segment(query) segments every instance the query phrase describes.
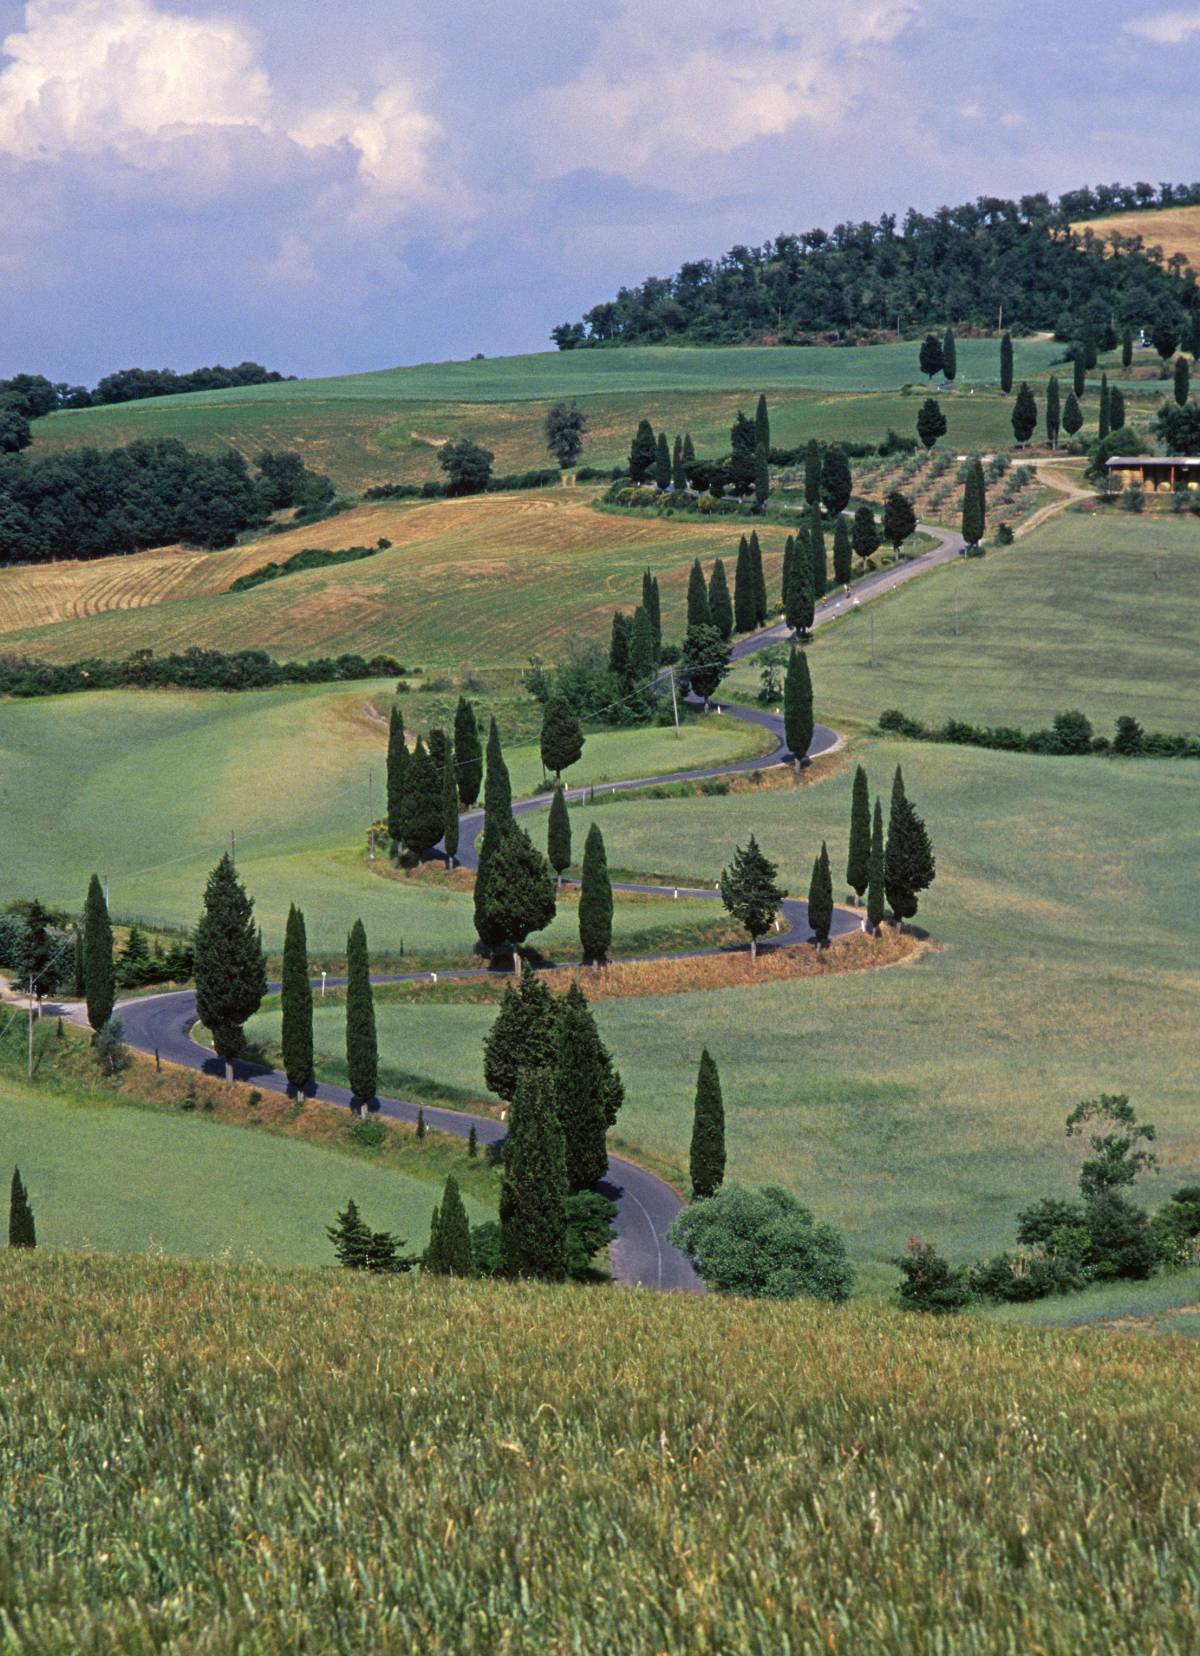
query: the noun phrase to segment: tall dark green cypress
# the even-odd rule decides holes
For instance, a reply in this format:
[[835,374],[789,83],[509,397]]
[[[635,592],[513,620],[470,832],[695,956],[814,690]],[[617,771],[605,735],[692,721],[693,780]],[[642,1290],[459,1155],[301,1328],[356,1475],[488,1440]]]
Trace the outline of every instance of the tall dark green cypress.
[[846,876],[847,882],[861,902],[870,878],[871,834],[871,803],[868,779],[864,768],[860,763],[856,768],[852,789],[848,853]]
[[756,408],[755,423],[755,444],[769,452],[771,444],[769,416],[765,394],[760,394]]
[[695,460],[695,451],[692,438],[689,432],[685,432],[683,444],[683,458],[685,470],[693,464]]
[[11,1248],[32,1249],[36,1247],[36,1229],[34,1215],[27,1191],[18,1168],[14,1168],[10,1189],[8,1241]]
[[868,929],[873,933],[878,934],[885,910],[885,849],[881,800],[877,797],[874,804],[868,873],[866,918]]
[[1074,392],[1077,398],[1081,399],[1085,395],[1087,367],[1086,356],[1081,346],[1076,344],[1073,348],[1074,354],[1072,361],[1072,383]]
[[1045,421],[1047,437],[1052,448],[1056,448],[1061,424],[1061,401],[1058,377],[1053,375],[1048,380],[1046,394]]
[[613,893],[608,873],[605,846],[599,826],[593,821],[586,836],[582,863],[579,908],[579,930],[582,955],[585,963],[603,964],[611,947],[613,916]]
[[540,1068],[526,1071],[520,1078],[510,1114],[505,1150],[505,1169],[500,1202],[501,1260],[505,1276],[560,1281],[565,1274],[567,1225],[565,1151],[563,1135],[558,1119],[554,1071]]
[[784,716],[785,738],[797,766],[804,763],[813,734],[814,724],[812,683],[805,652],[793,646],[786,671],[784,689]]
[[[1072,437],[1083,427],[1084,419],[1078,400],[1072,390],[1067,393],[1063,406],[1062,426],[1068,437]],[[1101,413],[1105,414],[1111,407],[1111,398],[1107,404],[1102,398]],[[1120,395],[1114,390],[1111,395]]]
[[487,746],[487,763],[484,785],[484,827],[479,841],[474,893],[474,916],[477,933],[483,937],[486,921],[488,900],[487,891],[490,864],[503,835],[512,821],[512,793],[508,769],[503,757],[496,720],[491,718]]
[[749,539],[749,557],[754,586],[755,612],[755,626],[763,626],[767,619],[768,607],[766,586],[761,548],[756,530],[752,530]]
[[809,508],[815,508],[820,502],[821,447],[817,439],[810,439],[806,445],[805,458],[805,498]]
[[204,896],[203,912],[193,935],[193,955],[198,1019],[210,1029],[215,1050],[225,1064],[227,1081],[233,1080],[228,1067],[244,1048],[243,1024],[259,1009],[267,984],[261,934],[253,919],[253,903],[238,878],[231,856],[226,852],[209,876]]
[[653,430],[648,420],[641,419],[631,444],[629,460],[629,477],[634,484],[642,484],[647,482],[656,463],[657,445]]
[[809,547],[813,580],[814,598],[818,601],[825,595],[827,588],[827,557],[823,525],[819,511],[814,510],[809,517]]
[[670,488],[672,475],[671,455],[665,430],[658,434],[656,445],[655,472],[655,482],[660,490],[664,491]]
[[897,923],[912,918],[917,913],[919,893],[932,883],[936,869],[932,845],[924,823],[907,798],[901,768],[897,766],[893,786],[885,856],[885,892]]
[[686,488],[686,474],[683,458],[682,438],[678,433],[674,440],[672,456],[672,487],[675,492],[682,493]]
[[1000,345],[1000,381],[1003,394],[1011,394],[1013,383],[1013,347],[1011,335],[1007,330],[1002,337]]
[[460,696],[455,713],[453,740],[459,798],[464,809],[470,809],[479,797],[483,774],[483,756],[474,709],[466,698]]
[[754,490],[756,503],[760,508],[766,504],[770,493],[769,450],[759,442],[754,450]]
[[850,535],[850,526],[845,516],[839,514],[835,520],[833,546],[833,565],[835,582],[844,587],[850,584],[853,564],[853,551]]
[[443,848],[449,869],[454,869],[458,851],[460,832],[459,801],[456,754],[453,746],[448,745],[445,757],[442,780]]
[[630,652],[632,627],[630,618],[621,611],[615,611],[612,620],[608,663],[609,671],[619,682],[623,690],[628,690],[630,677]]
[[630,636],[629,662],[631,687],[636,694],[648,697],[655,676],[657,657],[652,620],[643,605],[639,605],[634,613]]
[[1123,428],[1125,424],[1125,401],[1123,393],[1118,386],[1113,386],[1110,391],[1109,408],[1110,430],[1115,431]]
[[354,1096],[356,1108],[369,1107],[376,1098],[378,1081],[378,1047],[366,934],[362,921],[358,918],[352,927],[347,944],[346,1022],[345,1027],[347,1068],[350,1089]]
[[746,536],[742,535],[739,542],[735,571],[733,608],[735,629],[739,634],[752,631],[755,625],[756,603],[755,585],[751,566],[748,542]]
[[956,379],[957,366],[955,334],[949,326],[945,331],[942,344],[942,351],[943,359],[942,370],[943,378],[950,383]]
[[386,789],[388,833],[397,849],[403,845],[408,773],[410,761],[401,711],[398,705],[393,705],[389,718],[389,726],[386,765]]
[[1110,391],[1107,373],[1102,373],[1099,397],[1098,428],[1098,439],[1102,441],[1109,433],[1111,428],[1110,413]]
[[457,1181],[452,1174],[447,1177],[441,1202],[434,1210],[429,1247],[422,1262],[424,1268],[433,1274],[464,1277],[472,1275],[473,1269],[469,1223]]
[[[583,753],[584,738],[577,714],[565,696],[552,695],[544,705],[540,744],[540,754],[544,769],[553,772],[557,779],[563,770],[576,763]],[[643,611],[639,611],[643,616],[646,629],[645,650],[652,660],[652,637],[649,633],[649,623]],[[638,670],[634,667],[635,679]]]
[[653,576],[651,583],[650,596],[651,603],[647,606],[647,611],[650,616],[653,632],[656,664],[662,656],[662,632],[661,599],[658,578]]
[[982,541],[986,526],[986,485],[981,461],[974,456],[967,464],[967,471],[964,487],[961,530],[964,540],[968,545],[976,546]]
[[792,577],[792,573],[795,550],[795,537],[790,534],[786,537],[781,569],[781,594],[782,608],[786,612],[788,594]]
[[609,1123],[607,1106],[614,1076],[609,1055],[600,1040],[592,1012],[579,985],[573,982],[561,1004],[558,1023],[558,1049],[555,1073],[556,1108],[565,1143],[565,1170],[568,1191],[572,1193],[591,1188],[606,1175],[608,1160],[606,1136]]
[[708,600],[711,622],[722,638],[728,641],[733,633],[734,614],[726,577],[723,561],[718,557],[714,562],[708,589]]
[[815,597],[813,592],[812,567],[808,531],[802,528],[796,537],[790,572],[789,584],[784,593],[785,621],[801,636],[808,634],[813,626],[815,607]]
[[563,786],[560,782],[555,788],[549,809],[547,835],[547,858],[559,881],[570,864],[572,830]]
[[444,829],[443,774],[419,738],[409,759],[403,816],[404,842],[409,851],[419,857],[431,850],[441,839]]
[[558,1017],[561,1005],[550,992],[545,983],[525,962],[518,983],[505,988],[497,1014],[484,1040],[484,1079],[489,1090],[511,1103],[515,1097],[520,1076],[533,1069],[552,1068],[556,1062]]
[[1190,393],[1190,368],[1186,357],[1181,354],[1175,360],[1173,372],[1173,392],[1175,403],[1181,407],[1186,406]]
[[89,1023],[95,1033],[111,1018],[115,1003],[116,991],[112,930],[102,886],[98,876],[93,874],[90,879],[85,902],[83,937],[84,965],[84,989]]
[[699,558],[694,560],[690,574],[687,593],[687,626],[689,630],[696,625],[712,625],[707,588]]
[[1037,427],[1037,410],[1036,401],[1027,382],[1022,381],[1015,400],[1011,417],[1011,422],[1016,440],[1021,446],[1027,443]]
[[314,1079],[313,999],[309,973],[305,923],[302,911],[290,904],[286,923],[282,962],[281,1005],[282,1024],[281,1035],[282,1064],[291,1093],[301,1094]]
[[702,1052],[698,1073],[689,1161],[693,1200],[713,1196],[723,1183],[726,1162],[725,1123],[722,1093],[717,1066],[706,1046]]
[[832,877],[826,842],[822,841],[821,850],[814,862],[808,897],[808,920],[818,946],[823,947],[828,945],[833,912]]

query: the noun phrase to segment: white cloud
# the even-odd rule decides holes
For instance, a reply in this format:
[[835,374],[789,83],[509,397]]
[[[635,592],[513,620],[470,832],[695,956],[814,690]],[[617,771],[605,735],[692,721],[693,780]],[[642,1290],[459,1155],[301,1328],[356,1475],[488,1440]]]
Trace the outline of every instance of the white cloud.
[[1184,9],[1175,9],[1146,15],[1129,20],[1124,25],[1124,31],[1157,44],[1179,45],[1200,34],[1200,7],[1192,7]]

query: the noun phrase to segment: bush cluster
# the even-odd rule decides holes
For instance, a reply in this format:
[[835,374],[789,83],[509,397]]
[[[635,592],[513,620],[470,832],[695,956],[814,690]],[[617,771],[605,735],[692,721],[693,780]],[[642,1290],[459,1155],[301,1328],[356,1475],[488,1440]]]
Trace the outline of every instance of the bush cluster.
[[169,369],[123,369],[103,377],[93,389],[49,380],[46,376],[22,373],[0,382],[0,399],[16,408],[27,419],[35,419],[59,409],[75,409],[201,391],[280,382],[286,377],[249,360],[229,369],[217,364],[181,374]]
[[391,546],[391,542],[382,537],[375,547],[358,546],[337,550],[306,548],[280,563],[271,561],[236,579],[227,590],[232,593],[246,591],[280,577],[319,568],[330,567],[371,557]]
[[1055,756],[1106,754],[1124,757],[1200,758],[1200,736],[1144,731],[1136,719],[1127,715],[1118,719],[1112,739],[1096,735],[1088,717],[1076,709],[1055,714],[1052,728],[1027,732],[1015,727],[978,726],[953,718],[938,726],[929,726],[895,708],[882,712],[877,723],[881,731],[909,739],[977,746],[997,750]]
[[[439,499],[459,496],[463,491],[451,481],[428,480],[420,484],[399,483],[373,486],[365,491],[363,498],[369,500]],[[562,478],[560,470],[555,467],[489,477],[483,492],[508,492],[541,488],[559,484]],[[608,476],[607,472],[598,475]]]
[[369,658],[353,653],[304,661],[278,662],[262,651],[246,650],[230,653],[193,647],[184,652],[157,657],[152,651],[137,652],[119,662],[95,658],[68,664],[49,663],[16,656],[0,655],[0,694],[26,698],[114,688],[189,688],[239,691],[268,688],[294,683],[320,683],[402,675],[406,669],[394,657],[379,655]]

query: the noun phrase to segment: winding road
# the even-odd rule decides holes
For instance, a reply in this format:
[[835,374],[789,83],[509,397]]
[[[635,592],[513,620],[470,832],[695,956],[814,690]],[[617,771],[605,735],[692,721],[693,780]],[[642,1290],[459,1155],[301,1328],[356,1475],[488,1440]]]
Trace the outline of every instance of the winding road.
[[[617,1204],[616,1239],[611,1250],[614,1275],[623,1284],[701,1293],[703,1285],[685,1256],[667,1242],[665,1234],[682,1205],[679,1195],[660,1178],[634,1163],[613,1155],[602,1190]],[[213,1075],[221,1075],[219,1059],[190,1035],[197,1016],[194,991],[182,990],[125,1001],[118,1008],[128,1044],[140,1052]],[[958,555],[964,544],[960,536],[938,528],[921,526],[938,543],[927,553],[860,579],[849,598],[839,591],[818,605],[814,626],[830,623],[861,603],[876,599]],[[620,793],[659,785],[728,776],[768,767],[791,758],[784,739],[782,718],[768,710],[721,703],[722,712],[771,732],[776,745],[770,753],[722,765],[608,784],[598,791]],[[382,1096],[379,1114],[413,1123],[421,1107],[429,1127],[465,1138],[473,1125],[480,1143],[501,1142],[507,1129],[498,1120]],[[806,902],[787,898],[780,908],[788,927],[763,947],[781,947],[809,939]],[[788,640],[791,631],[781,622],[735,643],[733,660],[744,660],[769,645]],[[236,1078],[270,1091],[287,1092],[284,1074],[246,1060],[235,1065]],[[473,811],[462,818],[460,860],[467,868],[477,866],[476,841],[482,829],[482,811]],[[817,724],[808,752],[810,759],[836,750],[841,740],[831,728]],[[349,1107],[353,1095],[346,1089],[320,1082],[311,1089],[312,1097]],[[836,937],[861,928],[861,915],[837,907],[831,931]],[[548,808],[549,796],[542,795],[514,803],[515,816]],[[430,972],[375,976],[375,983],[429,980]],[[720,900],[715,889],[679,887],[679,897]],[[439,972],[439,978],[487,977],[488,967]],[[614,884],[615,892],[662,893],[662,885]],[[592,790],[582,787],[567,790],[568,800],[584,799]],[[706,948],[692,953],[707,956],[724,951]],[[564,963],[543,970],[573,969]]]

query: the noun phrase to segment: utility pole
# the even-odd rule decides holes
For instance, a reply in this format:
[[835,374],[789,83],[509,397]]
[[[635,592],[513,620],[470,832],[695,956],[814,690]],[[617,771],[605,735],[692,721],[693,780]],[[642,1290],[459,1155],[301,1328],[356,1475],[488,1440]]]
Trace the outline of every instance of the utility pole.
[[236,838],[235,831],[231,830],[230,836],[231,860],[232,865],[236,868]]
[[368,771],[368,802],[369,828],[369,847],[368,860],[372,863],[375,859],[374,813],[373,806],[373,767]]
[[959,595],[956,589],[954,596],[954,631],[956,637],[959,633]]
[[674,668],[670,667],[669,674],[671,688],[676,739],[680,739],[679,719]]
[[34,1014],[34,979],[32,971],[29,976],[28,993],[28,1055],[27,1072],[28,1078],[32,1080],[33,1074],[34,1038],[33,1034]]
[[869,629],[869,666],[874,666],[875,643],[874,636],[874,613],[871,609],[868,613]]

